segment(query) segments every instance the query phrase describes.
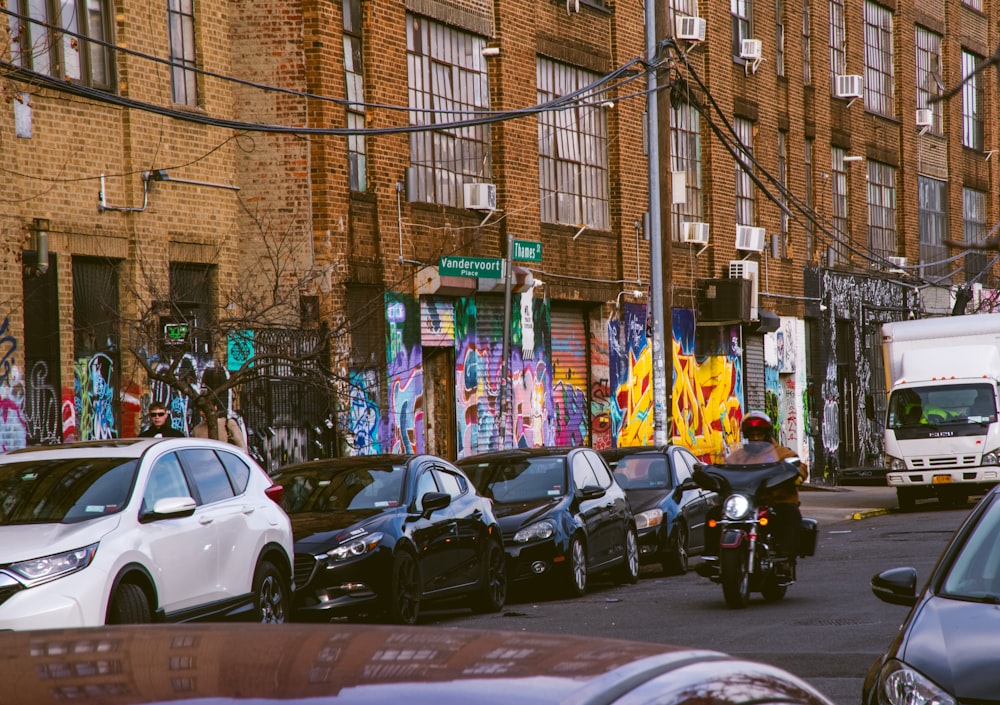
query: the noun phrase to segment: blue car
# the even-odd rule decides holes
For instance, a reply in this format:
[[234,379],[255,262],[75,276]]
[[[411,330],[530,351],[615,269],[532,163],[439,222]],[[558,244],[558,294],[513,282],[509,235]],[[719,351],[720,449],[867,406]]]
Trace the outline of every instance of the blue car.
[[635,517],[640,548],[640,559],[643,564],[659,564],[665,575],[684,574],[688,569],[689,557],[704,552],[706,538],[706,524],[708,512],[720,504],[719,496],[714,492],[697,487],[691,480],[691,472],[698,460],[691,452],[680,446],[669,445],[656,447],[648,446],[624,447],[600,451],[628,496]]
[[626,495],[599,454],[586,447],[551,447],[496,451],[471,456],[457,462],[483,495],[491,497],[503,537],[507,558],[509,582],[521,584],[547,580],[568,596],[580,596],[586,592],[590,575],[611,571],[622,582],[636,583],[639,571],[639,557],[636,528]]

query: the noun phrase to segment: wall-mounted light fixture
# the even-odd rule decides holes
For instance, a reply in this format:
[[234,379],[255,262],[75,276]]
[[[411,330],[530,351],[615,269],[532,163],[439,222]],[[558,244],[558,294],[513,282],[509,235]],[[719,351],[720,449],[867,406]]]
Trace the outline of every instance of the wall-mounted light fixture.
[[864,157],[859,155],[848,155],[843,157],[843,162],[859,162],[864,160]]
[[481,51],[481,55],[484,57],[494,57],[500,55],[500,48],[497,46],[486,46]]
[[26,266],[32,274],[41,276],[46,273],[49,267],[49,250],[48,241],[50,222],[48,218],[34,218],[31,226],[32,240],[31,246],[34,252],[34,263],[27,262]]
[[637,290],[624,290],[619,293],[616,298],[616,309],[620,309],[621,299],[623,295],[629,295],[635,298],[642,298],[644,294],[641,290],[635,289]]
[[154,181],[179,183],[226,189],[235,191],[239,191],[240,187],[232,185],[179,178],[170,175],[166,169],[154,169],[144,173],[144,176],[148,175],[148,179]]

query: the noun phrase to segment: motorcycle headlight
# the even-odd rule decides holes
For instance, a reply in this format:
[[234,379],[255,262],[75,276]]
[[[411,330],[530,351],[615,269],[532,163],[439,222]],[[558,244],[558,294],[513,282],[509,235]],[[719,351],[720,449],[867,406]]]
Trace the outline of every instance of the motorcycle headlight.
[[956,699],[917,671],[896,660],[890,660],[883,667],[878,679],[878,704],[883,705],[957,705]]
[[747,516],[750,510],[751,506],[749,499],[745,496],[740,494],[733,494],[726,498],[723,507],[723,511],[726,518],[732,520],[742,520]]
[[84,569],[91,563],[95,555],[99,544],[95,543],[89,546],[43,557],[9,564],[8,569],[24,579],[30,585],[51,581]]
[[534,540],[542,540],[550,538],[554,533],[554,527],[551,521],[545,520],[530,525],[518,531],[512,540],[517,543],[525,543]]
[[663,522],[663,511],[660,509],[651,509],[634,515],[637,530],[642,530],[646,528],[658,526]]
[[383,535],[380,531],[375,533],[354,539],[331,550],[326,553],[327,559],[331,562],[338,562],[363,555],[371,551],[383,540]]
[[983,454],[981,461],[981,465],[1000,465],[1000,451],[996,450],[993,450]]

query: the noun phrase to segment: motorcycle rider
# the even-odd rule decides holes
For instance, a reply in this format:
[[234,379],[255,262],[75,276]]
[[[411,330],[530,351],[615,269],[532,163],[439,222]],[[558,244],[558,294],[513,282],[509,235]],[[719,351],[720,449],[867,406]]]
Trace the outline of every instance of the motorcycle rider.
[[[778,542],[779,554],[788,558],[787,562],[779,563],[777,572],[780,578],[790,581],[794,574],[793,568],[799,551],[799,536],[801,529],[801,513],[799,509],[798,487],[808,476],[808,470],[805,463],[800,463],[798,468],[799,474],[794,483],[786,482],[770,489],[762,500],[774,509],[773,522],[773,534]],[[742,434],[747,441],[768,442],[773,446],[777,455],[780,460],[798,456],[796,452],[777,443],[774,437],[774,429],[770,417],[762,411],[751,411],[744,416],[741,425]]]

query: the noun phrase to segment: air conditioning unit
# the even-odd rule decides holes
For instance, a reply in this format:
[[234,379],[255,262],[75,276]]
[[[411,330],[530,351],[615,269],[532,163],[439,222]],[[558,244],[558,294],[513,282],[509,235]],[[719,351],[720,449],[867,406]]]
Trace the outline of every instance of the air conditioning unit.
[[758,60],[762,58],[762,41],[758,39],[743,39],[741,42],[740,57],[747,60]]
[[709,224],[702,222],[686,222],[683,228],[683,241],[686,242],[707,245],[709,241]]
[[729,261],[729,277],[732,279],[745,279],[751,281],[750,304],[750,310],[749,312],[750,320],[756,320],[759,318],[758,313],[758,306],[759,288],[758,281],[759,265],[756,261],[742,260]]
[[934,122],[934,117],[932,109],[916,109],[916,125],[919,127],[931,127]]
[[699,280],[696,298],[697,323],[736,324],[750,321],[751,280],[738,278]]
[[901,269],[907,266],[907,257],[891,256],[887,256],[886,259],[894,268]]
[[736,230],[736,241],[735,245],[736,249],[746,251],[759,252],[763,250],[765,243],[766,233],[764,228],[744,225],[737,225]]
[[863,79],[861,75],[849,74],[851,75],[836,75],[836,97],[846,99],[854,99],[862,97],[863,93]]
[[496,188],[495,184],[489,183],[464,183],[464,201],[466,209],[477,210],[496,210]]
[[675,34],[677,39],[700,42],[705,40],[707,23],[705,19],[699,17],[678,15],[675,19]]

